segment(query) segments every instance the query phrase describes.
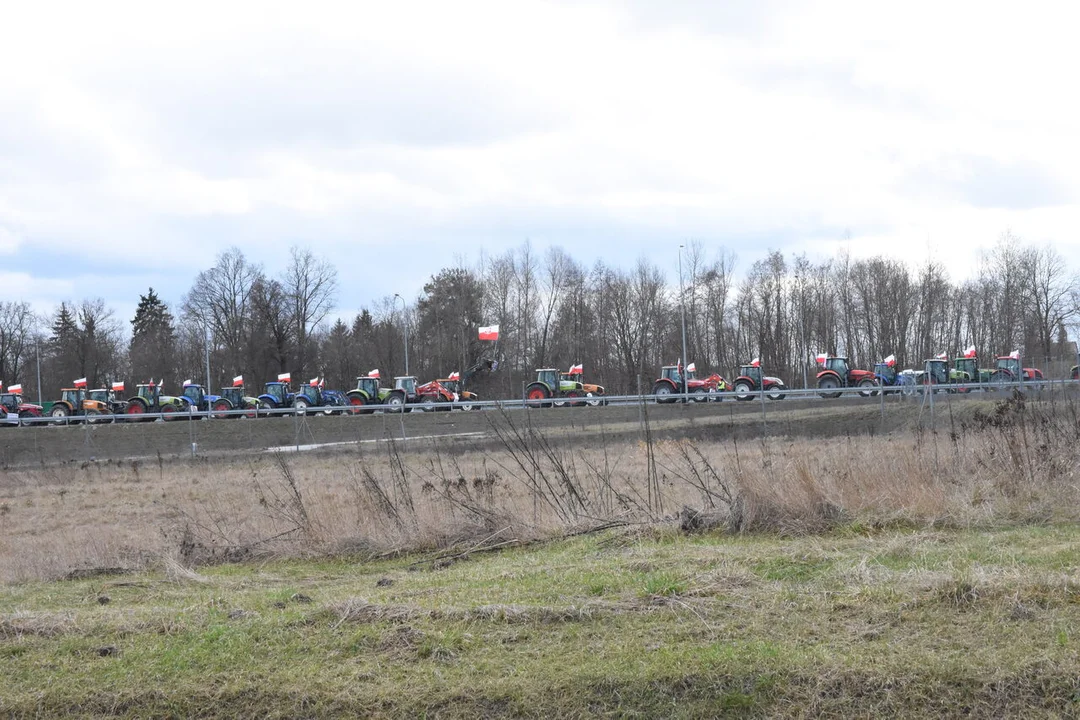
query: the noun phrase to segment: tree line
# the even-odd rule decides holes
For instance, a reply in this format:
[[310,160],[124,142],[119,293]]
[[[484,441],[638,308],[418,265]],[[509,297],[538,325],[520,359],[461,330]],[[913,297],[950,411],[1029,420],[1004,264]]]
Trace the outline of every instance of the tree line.
[[[914,267],[886,255],[856,260],[844,252],[827,259],[773,252],[740,272],[733,253],[691,241],[682,252],[680,279],[677,256],[664,268],[642,258],[629,268],[598,261],[589,267],[559,246],[538,253],[528,242],[501,254],[439,270],[411,302],[394,296],[380,299],[350,319],[334,316],[340,283],[336,266],[305,248],[293,247],[284,270],[273,277],[235,248],[223,251],[172,306],[151,289],[141,297],[133,319],[121,320],[101,298],[62,303],[48,317],[37,316],[24,301],[0,302],[0,381],[21,382],[28,397],[35,397],[38,358],[45,400],[76,378],[86,377],[91,388],[118,379],[132,383],[163,378],[170,393],[187,377],[205,383],[207,356],[214,389],[242,374],[251,390],[282,372],[292,372],[295,381],[322,376],[329,387],[352,388],[355,377],[377,367],[384,378],[405,373],[405,333],[410,372],[425,380],[465,369],[480,359],[499,360],[498,371],[476,376],[477,390],[489,397],[517,397],[535,369],[583,363],[588,380],[605,384],[609,392],[648,391],[661,365],[674,363],[682,354],[682,316],[685,312],[687,357],[701,369],[730,375],[737,366],[757,356],[767,370],[797,387],[815,374],[813,357],[819,352],[849,356],[855,365],[866,367],[892,353],[904,367],[945,351],[955,354],[973,343],[986,358],[1018,349],[1038,361],[1075,362],[1075,346],[1067,341],[1080,322],[1080,277],[1052,246],[1033,246],[1006,232],[980,259],[977,272],[964,282],[953,282],[944,263],[930,259]],[[500,325],[499,342],[479,341],[478,326]]]

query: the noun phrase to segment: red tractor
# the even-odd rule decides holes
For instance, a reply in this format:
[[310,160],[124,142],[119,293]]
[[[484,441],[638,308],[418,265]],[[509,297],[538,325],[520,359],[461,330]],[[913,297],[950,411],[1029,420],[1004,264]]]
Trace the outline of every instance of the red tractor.
[[874,371],[855,369],[850,367],[848,357],[837,357],[819,356],[818,361],[824,359],[823,365],[824,369],[817,373],[817,388],[822,391],[820,395],[825,398],[838,398],[841,394],[840,388],[860,387],[859,394],[864,397],[869,397],[875,393],[877,386],[877,382]]
[[[448,411],[452,409],[452,403],[458,402],[460,398],[458,393],[444,385],[440,380],[434,380],[416,387],[416,394],[423,410],[437,410]],[[452,382],[449,378],[446,382]]]
[[1029,382],[1036,383],[1035,389],[1043,389],[1044,375],[1040,369],[1027,367],[1022,368],[1019,353],[1014,351],[1011,355],[997,358],[995,370],[990,374],[990,383],[1008,383],[1021,381],[1021,376],[1025,383]]
[[777,377],[769,376],[764,376],[759,359],[755,359],[749,363],[741,366],[733,385],[737,400],[751,400],[755,394],[763,389],[767,397],[771,400],[782,400],[785,396],[786,386],[783,380]]
[[22,399],[22,385],[13,385],[9,390],[0,393],[0,424],[20,425],[23,419],[41,418],[43,414],[42,406],[26,402]]
[[[703,379],[695,378],[696,368],[695,364],[691,363],[686,367],[685,390],[696,403],[710,399],[710,395],[729,390],[728,384],[723,377],[715,373]],[[681,372],[681,364],[661,367],[661,377],[654,382],[652,391],[658,403],[668,403],[675,402],[675,395],[684,394],[684,379]]]

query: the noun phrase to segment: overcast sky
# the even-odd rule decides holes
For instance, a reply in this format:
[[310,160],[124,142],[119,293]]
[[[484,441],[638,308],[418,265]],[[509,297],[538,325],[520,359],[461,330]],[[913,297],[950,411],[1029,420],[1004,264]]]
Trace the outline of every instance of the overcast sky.
[[736,252],[742,270],[769,248],[828,255],[845,246],[856,256],[886,252],[920,263],[931,252],[961,278],[1006,228],[1032,243],[1051,243],[1080,269],[1076,71],[1080,6],[1073,3],[828,3],[688,1],[271,3],[20,3],[5,10],[0,38],[0,286],[4,299],[26,299],[45,310],[61,300],[101,295],[127,317],[149,284],[174,305],[217,252],[233,244],[276,274],[291,244],[306,244],[341,268],[343,314],[396,291],[413,298],[428,277],[463,254],[471,260],[531,241],[536,248],[559,244],[590,265],[597,258],[626,266],[643,254],[675,273],[678,243],[691,238]]

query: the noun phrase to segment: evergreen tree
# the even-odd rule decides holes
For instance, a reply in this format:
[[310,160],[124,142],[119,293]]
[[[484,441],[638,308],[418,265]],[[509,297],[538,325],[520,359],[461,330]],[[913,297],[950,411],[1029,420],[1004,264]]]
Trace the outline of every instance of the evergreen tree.
[[151,377],[157,379],[173,376],[175,371],[176,343],[177,336],[174,319],[167,305],[159,297],[151,287],[146,295],[140,295],[140,300],[132,322],[132,337],[129,350],[129,359],[136,380],[141,381]]

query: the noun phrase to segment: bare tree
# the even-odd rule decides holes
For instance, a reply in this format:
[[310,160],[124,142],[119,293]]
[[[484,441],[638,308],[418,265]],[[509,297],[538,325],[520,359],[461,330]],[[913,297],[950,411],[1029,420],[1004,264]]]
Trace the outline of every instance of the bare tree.
[[295,246],[290,249],[290,261],[280,280],[291,316],[296,342],[296,370],[303,375],[306,371],[309,352],[308,337],[311,330],[325,319],[337,302],[338,278],[336,267],[326,260],[317,257],[308,249]]

